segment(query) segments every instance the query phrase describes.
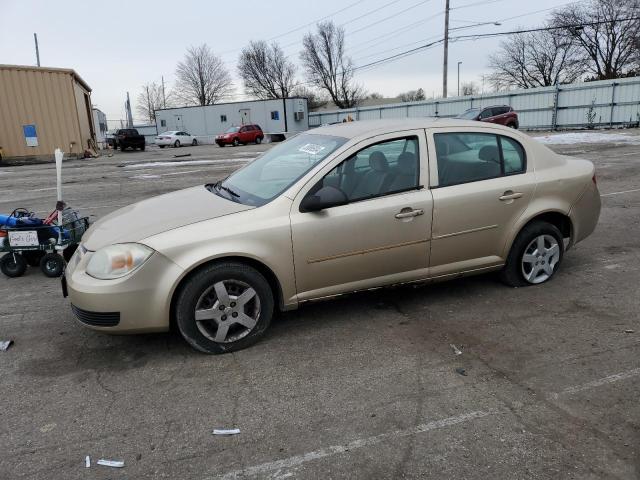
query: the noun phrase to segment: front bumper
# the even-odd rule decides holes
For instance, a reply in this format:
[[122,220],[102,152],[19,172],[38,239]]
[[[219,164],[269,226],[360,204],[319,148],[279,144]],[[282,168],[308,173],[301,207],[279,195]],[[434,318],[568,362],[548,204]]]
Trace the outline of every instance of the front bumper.
[[88,275],[85,270],[93,251],[83,254],[79,250],[69,263],[64,277],[68,294],[74,313],[82,325],[92,329],[112,333],[137,333],[165,331],[169,330],[171,297],[175,286],[185,271],[158,252],[154,252],[151,256],[139,269],[124,277],[112,280],[99,280]]

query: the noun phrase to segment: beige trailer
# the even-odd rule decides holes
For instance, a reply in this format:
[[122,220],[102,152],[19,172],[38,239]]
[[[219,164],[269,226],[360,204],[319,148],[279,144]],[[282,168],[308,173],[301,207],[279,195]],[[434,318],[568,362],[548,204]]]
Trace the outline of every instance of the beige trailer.
[[91,103],[91,89],[83,79],[72,69],[9,65],[0,65],[0,150],[4,159],[19,158],[53,158],[53,152],[58,147],[70,156],[82,156],[85,150],[95,146],[95,127],[93,123]]

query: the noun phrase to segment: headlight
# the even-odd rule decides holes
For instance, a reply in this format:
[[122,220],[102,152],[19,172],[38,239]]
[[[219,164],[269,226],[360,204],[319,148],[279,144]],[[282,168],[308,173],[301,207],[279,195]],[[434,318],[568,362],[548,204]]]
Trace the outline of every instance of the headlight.
[[119,278],[124,276],[134,271],[142,265],[153,253],[152,249],[143,245],[134,243],[112,245],[99,250],[92,256],[86,268],[86,273],[92,277],[105,280]]

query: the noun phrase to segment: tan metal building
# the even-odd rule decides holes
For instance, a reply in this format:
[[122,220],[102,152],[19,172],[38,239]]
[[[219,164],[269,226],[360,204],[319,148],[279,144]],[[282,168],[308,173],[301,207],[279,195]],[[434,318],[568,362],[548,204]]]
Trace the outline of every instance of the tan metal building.
[[0,146],[3,158],[27,157],[34,158],[53,157],[54,150],[60,147],[68,156],[81,156],[85,150],[95,144],[95,132],[91,104],[91,89],[83,79],[72,69],[9,65],[0,65]]

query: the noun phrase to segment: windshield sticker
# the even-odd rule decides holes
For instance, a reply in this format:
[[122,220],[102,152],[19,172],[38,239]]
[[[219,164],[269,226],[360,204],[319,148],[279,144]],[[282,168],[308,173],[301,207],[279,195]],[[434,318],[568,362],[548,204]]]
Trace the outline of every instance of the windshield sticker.
[[299,151],[305,153],[313,155],[315,155],[325,149],[325,147],[320,145],[314,144],[307,144],[299,148]]

